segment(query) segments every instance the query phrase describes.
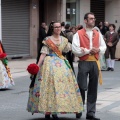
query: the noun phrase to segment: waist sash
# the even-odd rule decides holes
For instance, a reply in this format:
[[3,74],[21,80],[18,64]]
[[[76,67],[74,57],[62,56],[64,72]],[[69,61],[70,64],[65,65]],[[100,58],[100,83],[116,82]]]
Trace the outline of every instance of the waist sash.
[[96,59],[94,55],[89,55],[88,59],[85,61],[95,61],[97,64],[99,71],[99,84],[102,85],[103,84],[102,75],[100,67],[100,61]]

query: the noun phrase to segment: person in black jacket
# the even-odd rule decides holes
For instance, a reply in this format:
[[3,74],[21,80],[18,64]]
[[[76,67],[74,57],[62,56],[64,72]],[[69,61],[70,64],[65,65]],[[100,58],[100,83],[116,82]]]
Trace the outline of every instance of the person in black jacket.
[[105,35],[108,30],[109,32],[109,23],[108,22],[104,22],[104,24],[101,30],[102,35]]
[[47,35],[46,30],[46,23],[44,22],[42,22],[39,30],[39,34],[38,45],[38,50],[37,61],[37,63],[40,55],[40,51],[43,45],[42,42],[43,40],[46,36]]
[[109,70],[114,71],[115,58],[116,46],[119,40],[119,37],[117,32],[115,32],[115,30],[116,26],[114,24],[110,24],[109,26],[109,30],[105,35],[104,37],[107,47],[105,54],[106,61],[107,63],[107,68],[108,66],[107,71],[111,71]]

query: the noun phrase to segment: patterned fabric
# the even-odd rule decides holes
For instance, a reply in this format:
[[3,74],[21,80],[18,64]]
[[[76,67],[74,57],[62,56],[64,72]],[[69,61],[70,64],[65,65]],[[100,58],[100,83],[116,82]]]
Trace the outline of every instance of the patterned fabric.
[[14,85],[14,81],[11,79],[10,79],[8,75],[5,67],[1,60],[0,61],[0,89],[8,88]]
[[[49,50],[49,54],[46,56],[39,72],[36,77],[34,87],[29,90],[29,97],[28,101],[27,110],[32,113],[43,113],[47,114],[62,113],[78,113],[82,111],[83,109],[82,99],[80,93],[77,82],[75,78],[75,76],[71,68],[70,70],[65,63],[65,61],[61,59],[57,56],[55,54],[53,51]],[[62,37],[62,41],[61,43],[58,47],[60,51],[66,49],[68,41],[64,37],[64,40]],[[44,53],[43,49],[42,48],[42,53]],[[45,51],[45,46],[44,49]]]

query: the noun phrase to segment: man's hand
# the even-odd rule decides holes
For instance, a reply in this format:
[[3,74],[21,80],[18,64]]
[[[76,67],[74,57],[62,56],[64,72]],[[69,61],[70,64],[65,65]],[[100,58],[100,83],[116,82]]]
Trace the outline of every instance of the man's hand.
[[112,47],[114,45],[110,42],[109,42],[106,44],[110,47]]
[[90,54],[94,55],[95,54],[99,52],[101,50],[98,48],[93,47],[90,51]]

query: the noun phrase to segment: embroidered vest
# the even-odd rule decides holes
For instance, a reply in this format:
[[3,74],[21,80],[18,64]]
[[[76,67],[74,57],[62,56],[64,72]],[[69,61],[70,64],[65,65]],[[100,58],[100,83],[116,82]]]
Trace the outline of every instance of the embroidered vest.
[[[84,47],[85,48],[90,49],[90,41],[88,35],[87,36],[86,31],[84,28],[80,30],[79,29],[78,33],[80,41],[80,47]],[[99,48],[99,32],[97,30],[93,30],[93,35],[92,39],[93,47]],[[79,58],[81,60],[86,60],[88,58],[89,54],[88,54],[86,55],[85,55]],[[99,54],[98,53],[94,55],[97,60],[99,58]]]

